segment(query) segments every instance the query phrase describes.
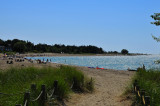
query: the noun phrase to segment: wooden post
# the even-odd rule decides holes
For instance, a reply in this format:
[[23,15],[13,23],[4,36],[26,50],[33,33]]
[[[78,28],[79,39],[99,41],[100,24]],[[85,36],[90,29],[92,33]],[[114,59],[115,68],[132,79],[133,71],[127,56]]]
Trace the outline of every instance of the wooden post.
[[141,93],[141,102],[144,106],[143,100],[143,97],[145,97],[145,90],[141,90],[140,95]]
[[44,106],[46,98],[46,86],[45,85],[41,85],[41,89],[42,93],[40,99],[40,104],[43,106]]
[[135,94],[135,91],[136,93],[135,88],[137,85],[137,81],[136,79],[133,85],[133,90]]
[[[27,91],[24,95],[24,100],[23,104],[25,104],[26,103],[26,106],[30,105],[29,104],[30,98],[30,93],[28,92]],[[25,102],[27,101],[27,103]]]
[[136,93],[137,97],[139,97],[139,93],[141,93],[137,91],[140,91],[140,86],[137,85],[136,88]]
[[54,93],[52,94],[56,94],[58,86],[58,81],[56,79],[54,82]]
[[150,106],[150,96],[145,96],[145,100],[146,104],[144,105],[149,106]]

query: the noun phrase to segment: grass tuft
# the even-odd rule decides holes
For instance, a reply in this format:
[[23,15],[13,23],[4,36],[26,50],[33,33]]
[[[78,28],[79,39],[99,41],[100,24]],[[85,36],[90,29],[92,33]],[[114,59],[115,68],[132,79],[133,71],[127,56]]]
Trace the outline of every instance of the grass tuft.
[[[52,90],[54,85],[54,81],[57,80],[58,82],[58,84],[55,95],[59,98],[62,99],[66,98],[69,94],[71,92],[72,92],[71,86],[73,83],[73,89],[77,91],[77,90],[83,92],[87,89],[88,91],[92,91],[94,87],[93,80],[87,80],[85,79],[90,79],[84,75],[82,71],[80,71],[73,67],[66,66],[62,66],[59,68],[48,67],[38,68],[33,67],[21,68],[13,68],[9,69],[4,72],[0,72],[0,92],[10,94],[14,94],[10,96],[4,95],[0,95],[0,105],[7,106],[18,104],[23,104],[23,100],[24,94],[26,91],[32,93],[31,97],[32,99],[36,97],[37,97],[40,92],[41,88],[41,85],[44,84],[46,85],[46,91],[48,92]],[[30,87],[32,83],[36,84],[37,88],[36,92],[32,92]],[[32,103],[32,101],[30,105],[37,106],[35,105],[39,105],[36,103]]]
[[150,96],[151,100],[150,99],[151,105],[152,106],[159,106],[160,104],[160,95],[159,97],[160,93],[160,69],[156,69],[144,70],[140,68],[139,68],[136,73],[134,80],[137,80],[138,82],[139,87],[140,85],[140,89],[144,89],[146,91],[146,95],[149,96]]

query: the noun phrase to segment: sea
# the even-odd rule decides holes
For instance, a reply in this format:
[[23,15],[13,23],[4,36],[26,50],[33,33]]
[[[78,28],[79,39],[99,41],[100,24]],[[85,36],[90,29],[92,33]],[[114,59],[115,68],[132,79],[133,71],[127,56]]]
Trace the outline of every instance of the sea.
[[51,61],[53,63],[59,63],[69,65],[79,66],[92,67],[98,67],[107,69],[124,70],[131,69],[135,70],[139,67],[142,67],[144,65],[146,69],[160,69],[160,64],[155,64],[155,61],[160,59],[160,55],[139,55],[135,56],[62,56],[44,57],[26,57],[26,58],[34,60],[40,59],[41,60],[47,61],[47,58],[49,62]]

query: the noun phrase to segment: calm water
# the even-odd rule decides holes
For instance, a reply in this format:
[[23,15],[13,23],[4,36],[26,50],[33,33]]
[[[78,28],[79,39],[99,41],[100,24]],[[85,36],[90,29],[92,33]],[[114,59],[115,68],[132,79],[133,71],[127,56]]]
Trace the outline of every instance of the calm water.
[[59,63],[71,65],[82,66],[91,67],[95,67],[97,66],[103,68],[112,69],[123,70],[127,70],[128,68],[133,69],[135,69],[142,66],[143,64],[145,65],[147,69],[152,68],[160,68],[160,64],[155,64],[154,61],[158,59],[160,59],[160,55],[147,55],[143,56],[78,56],[56,57],[26,57],[29,59],[34,59],[32,60],[39,59],[47,61],[46,60],[48,59],[52,61],[54,63]]

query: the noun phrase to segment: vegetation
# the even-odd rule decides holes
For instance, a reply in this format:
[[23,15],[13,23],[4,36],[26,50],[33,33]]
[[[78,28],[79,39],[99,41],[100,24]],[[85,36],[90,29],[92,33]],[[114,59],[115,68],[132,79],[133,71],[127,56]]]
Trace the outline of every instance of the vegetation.
[[151,22],[151,24],[156,24],[154,25],[159,26],[160,24],[160,13],[153,13],[155,14],[150,16],[155,20],[157,20],[155,22]]
[[[7,94],[14,94],[9,96],[7,95],[0,95],[1,96],[0,100],[0,104],[4,106],[13,106],[16,104],[23,104],[24,93],[25,91],[29,91],[33,94],[31,91],[30,86],[33,82],[34,83],[37,85],[37,93],[36,91],[33,96],[32,94],[31,97],[32,99],[37,97],[38,96],[40,92],[40,88],[42,84],[45,84],[47,88],[47,92],[48,92],[53,89],[53,82],[56,80],[58,80],[58,88],[55,95],[60,99],[64,99],[64,98],[68,97],[69,93],[73,91],[71,90],[77,90],[81,92],[88,91],[93,91],[93,81],[89,79],[80,71],[79,71],[75,68],[67,66],[62,66],[59,68],[48,67],[38,68],[33,67],[23,68],[12,68],[4,72],[0,72],[0,91]],[[38,105],[38,104],[31,102],[30,105],[34,105],[32,106]],[[71,85],[73,84],[73,80],[74,78],[74,82],[73,89],[71,89]]]
[[141,68],[139,68],[136,73],[136,75],[134,79],[135,80],[139,81],[138,82],[138,86],[139,84],[140,88],[145,90],[146,91],[146,95],[150,96],[151,106],[159,106],[160,104],[160,97],[159,99],[160,91],[160,70],[155,69],[145,70]]
[[[153,13],[155,14],[150,16],[155,20],[157,20],[155,22],[151,22],[151,24],[156,24],[154,25],[159,26],[160,24],[160,13]],[[156,37],[152,35],[153,39],[157,41],[158,42],[160,42],[160,38]],[[158,60],[156,61],[154,62],[158,64],[160,63],[160,60]]]
[[[121,54],[121,52],[115,51],[109,51],[107,52],[105,51],[101,48],[94,46],[90,45],[86,46],[73,46],[75,45],[71,46],[69,45],[65,46],[64,44],[60,44],[50,45],[44,44],[38,43],[40,44],[34,45],[32,42],[21,40],[16,39],[10,40],[5,41],[0,39],[0,52],[4,52],[9,51],[13,53],[14,52],[24,53],[26,52],[43,53],[47,52],[54,53],[64,53],[81,54],[104,54],[102,53],[111,54]],[[123,49],[127,51],[129,50]],[[128,54],[128,53],[129,52],[125,53]]]
[[[62,53],[74,53],[78,54],[83,53],[97,53],[95,54],[100,53],[100,54],[105,52],[104,51],[102,48],[99,48],[95,46],[90,45],[88,46],[76,46],[72,45],[74,46],[67,45],[67,46],[59,44],[51,45],[44,44],[38,43],[40,44],[35,45],[32,43],[28,41],[27,42],[23,40],[20,40],[16,39],[4,41],[0,39],[0,46],[2,46],[5,48],[0,48],[1,51],[12,51],[21,53],[28,52],[43,52],[41,53],[46,52]],[[2,50],[3,49],[5,50]]]
[[[135,76],[133,79],[133,83],[136,79],[138,82],[137,82],[140,87],[140,89],[146,90],[145,91],[145,95],[151,96],[150,97],[150,105],[153,106],[159,106],[160,104],[160,96],[159,98],[160,92],[160,69],[155,69],[145,70],[145,68],[138,68]],[[159,26],[160,24],[160,13],[153,13],[155,14],[150,16],[155,20],[155,22],[151,22],[151,24],[156,24],[154,25]],[[154,39],[155,40],[158,42],[160,42],[160,38],[156,37],[152,35],[152,36]],[[139,98],[135,98],[137,99],[133,99],[135,100],[134,103],[137,103],[137,101],[140,105],[140,101]],[[156,63],[160,63],[160,60],[157,60]]]
[[124,49],[122,49],[121,54],[128,54],[128,50]]

